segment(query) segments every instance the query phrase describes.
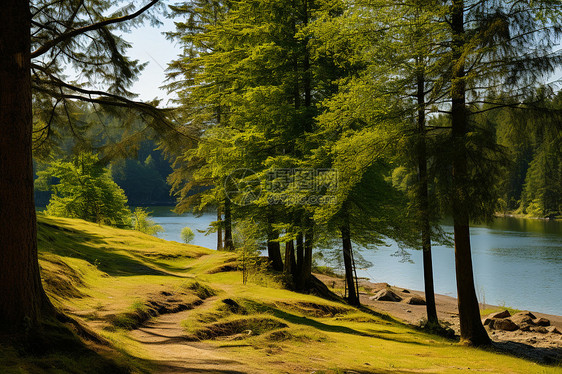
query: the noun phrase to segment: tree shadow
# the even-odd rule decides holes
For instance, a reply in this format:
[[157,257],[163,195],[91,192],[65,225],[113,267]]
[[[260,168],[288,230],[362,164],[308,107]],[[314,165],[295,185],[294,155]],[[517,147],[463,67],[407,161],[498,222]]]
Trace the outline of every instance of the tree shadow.
[[156,268],[148,265],[139,260],[125,254],[118,252],[123,250],[118,250],[108,247],[102,236],[84,231],[48,223],[41,220],[38,223],[38,240],[41,251],[67,257],[76,258],[86,261],[94,266],[101,271],[113,276],[154,275],[161,275],[174,276],[174,275]]
[[495,352],[529,360],[543,364],[557,366],[562,365],[562,348],[556,347],[535,347],[524,343],[509,341],[503,341],[501,342],[493,342],[491,349]]
[[[290,313],[284,310],[265,304],[258,303],[253,301],[248,301],[255,309],[272,315],[278,318],[297,325],[304,325],[326,332],[341,333],[385,340],[418,345],[429,345],[424,343],[399,338],[399,333],[388,330],[376,330],[370,329],[370,332],[357,330],[349,327],[338,325],[333,325],[318,321],[314,319]],[[387,335],[394,335],[393,337],[385,336]]]

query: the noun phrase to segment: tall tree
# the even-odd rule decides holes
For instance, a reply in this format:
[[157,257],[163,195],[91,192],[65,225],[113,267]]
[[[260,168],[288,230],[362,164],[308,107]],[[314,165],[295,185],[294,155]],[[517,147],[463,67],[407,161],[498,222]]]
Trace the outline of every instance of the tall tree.
[[[494,156],[494,139],[487,140],[482,127],[474,122],[475,105],[485,103],[489,111],[503,106],[504,102],[488,102],[482,91],[486,88],[502,91],[509,97],[521,97],[527,88],[536,85],[538,79],[552,72],[555,66],[562,61],[560,52],[552,52],[555,41],[562,31],[558,22],[562,9],[562,3],[549,1],[485,1],[453,0],[448,13],[451,35],[451,123],[451,136],[450,143],[452,167],[452,183],[449,193],[454,223],[455,247],[455,261],[461,333],[461,342],[473,345],[489,344],[490,340],[480,321],[480,314],[474,286],[469,229],[470,220],[486,219],[491,217],[496,209],[496,194],[489,180],[497,176],[495,165],[500,158]],[[484,162],[478,162],[483,156],[490,157]]]
[[[37,253],[36,223],[33,193],[32,146],[32,131],[33,127],[32,106],[34,102],[47,101],[46,97],[51,96],[51,108],[64,101],[76,99],[103,104],[125,107],[134,105],[157,118],[163,118],[161,114],[151,106],[135,102],[127,97],[126,87],[139,71],[138,64],[125,58],[123,52],[126,44],[114,34],[115,29],[124,28],[126,22],[142,16],[159,1],[152,1],[137,10],[131,5],[107,16],[102,13],[115,6],[115,2],[104,1],[92,3],[81,1],[35,1],[8,0],[3,3],[0,15],[0,122],[0,172],[2,176],[0,183],[0,235],[2,242],[0,265],[0,332],[22,333],[39,325],[41,318],[55,313],[41,286]],[[61,77],[63,63],[69,63],[81,68],[86,78],[100,77],[100,83],[111,82],[106,92],[78,84],[67,84]],[[159,125],[168,126],[169,122],[161,121]],[[32,85],[36,95],[34,100],[32,94]]]

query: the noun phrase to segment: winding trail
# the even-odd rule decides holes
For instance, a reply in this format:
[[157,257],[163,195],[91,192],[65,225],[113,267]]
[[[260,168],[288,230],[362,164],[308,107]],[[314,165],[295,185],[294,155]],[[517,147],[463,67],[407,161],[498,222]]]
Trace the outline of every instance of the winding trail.
[[185,339],[185,334],[180,322],[190,317],[190,313],[201,308],[205,308],[214,298],[209,298],[200,306],[193,310],[188,310],[176,313],[162,315],[149,321],[139,328],[130,332],[129,336],[141,344],[150,354],[150,358],[159,367],[155,372],[160,374],[183,373],[205,373],[250,374],[265,373],[265,371],[258,371],[221,354],[216,347],[200,342],[193,342]]

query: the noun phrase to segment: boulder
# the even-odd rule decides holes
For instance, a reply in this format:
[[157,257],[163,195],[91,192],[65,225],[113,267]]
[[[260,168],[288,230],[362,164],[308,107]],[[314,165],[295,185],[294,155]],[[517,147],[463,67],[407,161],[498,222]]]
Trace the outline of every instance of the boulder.
[[406,289],[403,289],[402,292],[405,293],[410,293],[410,291]]
[[493,324],[489,327],[495,329],[499,330],[512,331],[518,330],[519,326],[509,319],[493,319]]
[[486,317],[486,318],[482,320],[482,324],[485,326],[488,325],[492,325],[493,323],[493,319],[491,318]]
[[403,299],[391,290],[387,289],[383,289],[376,293],[374,296],[370,297],[371,300],[386,301],[398,302],[402,300]]
[[562,334],[562,333],[557,327],[553,326],[548,326],[550,327],[546,327],[546,328],[549,333],[556,334]]
[[550,326],[550,320],[540,317],[542,318],[540,318],[533,320],[534,324],[538,326]]
[[535,317],[532,313],[528,312],[520,312],[511,316],[510,319],[515,323],[519,325],[526,323],[532,325],[534,325],[533,319],[535,319]]
[[487,316],[487,318],[506,318],[511,316],[510,312],[508,310],[504,310],[499,312],[493,313]]
[[407,304],[416,305],[426,305],[426,302],[422,297],[418,296],[412,296],[408,298],[407,297],[406,302]]

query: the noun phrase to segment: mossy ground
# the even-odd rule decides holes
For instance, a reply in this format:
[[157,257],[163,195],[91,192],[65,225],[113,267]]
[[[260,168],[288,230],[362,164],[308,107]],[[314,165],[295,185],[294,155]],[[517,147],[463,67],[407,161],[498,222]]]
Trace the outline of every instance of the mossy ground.
[[165,241],[136,232],[105,227],[78,220],[39,216],[39,232],[40,260],[45,287],[50,297],[58,308],[92,329],[109,342],[106,346],[89,342],[81,343],[71,334],[60,340],[61,346],[43,354],[31,355],[8,346],[0,346],[0,373],[60,373],[151,372],[160,372],[150,347],[130,338],[129,331],[157,314],[188,310],[188,317],[181,322],[185,332],[186,341],[196,341],[247,367],[249,372],[282,373],[346,373],[441,373],[475,371],[494,373],[561,373],[561,366],[546,366],[486,349],[477,349],[460,346],[454,341],[413,329],[386,316],[286,290],[275,277],[259,278],[259,283],[242,284],[242,273],[233,270],[235,258],[233,254],[216,252],[201,247]]

